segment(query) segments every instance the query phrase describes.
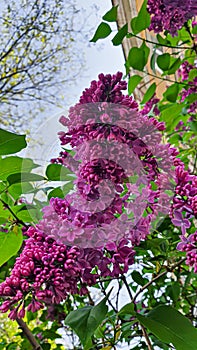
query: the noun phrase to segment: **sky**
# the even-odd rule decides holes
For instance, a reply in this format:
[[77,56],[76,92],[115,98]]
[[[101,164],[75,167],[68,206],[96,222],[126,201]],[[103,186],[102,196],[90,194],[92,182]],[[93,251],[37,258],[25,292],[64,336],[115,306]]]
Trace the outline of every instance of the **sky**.
[[[30,133],[28,140],[28,147],[25,151],[25,157],[33,157],[43,168],[47,166],[51,158],[57,156],[60,150],[60,144],[58,139],[57,132],[64,129],[58,121],[62,114],[67,115],[68,108],[78,102],[80,96],[83,90],[87,87],[89,87],[91,81],[97,79],[99,73],[107,74],[108,73],[114,74],[118,71],[124,71],[124,58],[121,46],[115,47],[112,45],[111,40],[113,37],[113,32],[108,39],[100,40],[96,43],[91,43],[87,42],[87,46],[84,47],[85,61],[85,69],[79,77],[74,85],[68,87],[68,91],[64,92],[64,100],[63,102],[64,108],[60,109],[56,107],[46,110],[41,123],[39,117],[29,125]],[[91,0],[76,0],[77,7],[80,9],[85,9],[89,13],[95,11],[94,4],[97,7],[96,11],[97,13],[90,16],[88,25],[93,28],[89,36],[89,40],[91,39],[98,26],[102,20],[102,16],[112,7],[110,0],[97,0],[96,2]],[[112,29],[116,30],[116,23],[111,23]]]

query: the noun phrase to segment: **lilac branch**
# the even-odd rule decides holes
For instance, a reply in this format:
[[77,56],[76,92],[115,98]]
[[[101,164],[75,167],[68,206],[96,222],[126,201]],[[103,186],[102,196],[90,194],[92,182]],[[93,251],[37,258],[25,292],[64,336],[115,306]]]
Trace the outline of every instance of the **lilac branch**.
[[21,319],[17,318],[16,321],[26,337],[31,345],[32,345],[33,350],[43,350],[43,349],[40,344],[39,344],[34,336],[30,330],[27,326],[25,322]]

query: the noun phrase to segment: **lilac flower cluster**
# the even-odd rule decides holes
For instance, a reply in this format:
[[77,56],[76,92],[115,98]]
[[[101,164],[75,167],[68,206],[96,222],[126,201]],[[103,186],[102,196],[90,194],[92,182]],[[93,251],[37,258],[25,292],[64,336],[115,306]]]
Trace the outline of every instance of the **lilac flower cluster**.
[[[83,240],[86,235],[85,244],[96,244],[101,245],[107,241],[114,241],[122,236],[127,237],[134,244],[139,244],[141,239],[145,238],[150,230],[150,223],[163,205],[162,187],[165,179],[166,185],[166,174],[172,174],[172,166],[175,155],[169,145],[161,145],[161,131],[165,129],[164,123],[160,123],[154,118],[149,118],[145,115],[138,112],[136,103],[132,97],[123,95],[122,91],[126,87],[125,82],[121,80],[122,72],[112,76],[100,74],[97,81],[93,81],[90,87],[83,92],[79,103],[70,109],[68,117],[61,116],[60,121],[68,130],[59,134],[62,146],[70,145],[75,153],[73,160],[65,150],[57,159],[53,159],[52,162],[63,164],[72,170],[74,169],[77,176],[76,182],[78,195],[69,195],[66,199],[70,202],[70,207],[75,207],[75,214],[83,217],[72,232],[71,237],[66,231],[65,227],[57,230],[49,233],[63,240],[63,235],[72,239],[75,244],[83,244]],[[47,222],[53,227],[52,220],[53,216],[49,209],[50,214],[45,219],[44,227],[48,227]],[[158,191],[154,192],[149,185],[150,181],[156,181],[158,185]],[[132,178],[137,175],[138,183],[131,184]],[[148,109],[159,100],[155,97]],[[132,211],[134,215],[126,219],[126,215]],[[145,218],[140,219],[144,211],[148,211]],[[144,227],[142,235],[137,227]],[[141,192],[139,188],[144,185],[145,189]],[[58,222],[60,226],[62,221],[59,215]],[[78,159],[82,162],[78,164],[78,170],[76,171]],[[164,173],[158,172],[159,167]],[[51,209],[54,204],[50,202]],[[57,232],[62,232],[61,237]],[[140,203],[137,210],[137,202]],[[119,220],[115,220],[119,214]],[[130,195],[134,196],[131,201]],[[74,222],[73,217],[70,221]]]
[[[182,90],[180,94],[181,96],[181,102],[183,102],[189,95],[193,94],[197,94],[197,77],[195,76],[193,80],[189,81],[188,82],[188,87],[183,89]],[[184,62],[183,62],[178,72],[178,74],[182,81],[184,81],[188,80],[189,76],[189,72],[193,69],[197,70],[196,69],[197,67],[193,65],[192,65],[188,63],[190,62],[186,61]],[[195,114],[196,114],[197,110],[197,102],[195,99],[195,101],[191,103],[188,109],[188,113]]]
[[[83,249],[75,246],[69,247],[57,242],[49,236],[45,236],[41,231],[36,228],[30,227],[26,233],[29,238],[25,241],[25,245],[21,254],[17,259],[10,276],[0,286],[0,296],[7,298],[0,307],[1,312],[6,312],[10,309],[9,318],[14,319],[24,317],[26,310],[34,312],[44,307],[44,305],[58,304],[66,298],[68,294],[74,294],[87,295],[87,286],[91,286],[97,282],[99,278],[108,276],[115,277],[128,271],[128,266],[134,263],[134,252],[132,248],[127,245],[127,240],[121,240],[118,245],[108,245],[105,250],[91,249]],[[97,273],[91,273],[96,267]]]
[[179,250],[183,252],[186,252],[186,264],[194,268],[194,272],[197,273],[197,230],[195,233],[190,235],[191,236],[185,237],[184,235],[180,236],[181,240],[182,241],[178,243],[177,248]]
[[[189,104],[189,106],[188,107],[188,102],[186,100],[187,97],[192,94],[196,94],[197,92],[197,81],[196,77],[192,80],[194,81],[189,81],[187,82],[188,86],[182,89],[179,95],[180,96],[180,100],[181,102],[185,101],[187,104],[187,110],[191,115],[189,119],[188,118],[188,122],[192,122],[194,119],[194,115],[196,114],[197,106],[197,101],[195,101]],[[189,72],[193,69],[195,69],[195,67],[187,61],[184,61],[181,65],[178,71],[178,75],[179,79],[183,82],[188,80],[189,76]],[[181,119],[175,128],[176,131],[179,131],[180,136],[182,136],[184,132],[191,131],[190,126],[190,124],[185,125],[183,121]]]
[[[168,144],[163,145],[161,132],[165,126],[154,118],[140,115],[137,104],[132,97],[123,95],[122,90],[126,90],[126,83],[121,80],[122,74],[118,73],[112,76],[100,74],[98,81],[92,81],[90,88],[83,92],[79,103],[70,109],[68,118],[61,117],[61,122],[68,130],[59,134],[62,145],[69,145],[75,153],[74,158],[66,151],[61,152],[60,156],[52,161],[68,167],[78,176],[75,182],[77,192],[67,195],[64,199],[52,198],[48,206],[43,209],[43,218],[36,226],[28,229],[24,248],[21,254],[17,259],[10,276],[0,286],[0,295],[6,298],[0,309],[3,313],[10,309],[10,318],[23,317],[26,310],[35,312],[45,305],[57,304],[66,298],[69,293],[85,295],[88,293],[87,287],[93,285],[102,277],[110,276],[115,277],[128,271],[129,265],[134,263],[134,252],[133,247],[146,238],[150,231],[151,222],[155,219],[158,213],[165,209],[165,215],[169,212],[170,201],[164,190],[172,188],[169,180],[174,174],[173,166],[178,152]],[[155,182],[156,190],[152,188],[151,181]]]
[[181,227],[182,233],[184,236],[186,233],[186,229],[190,227],[191,223],[189,220],[197,216],[197,176],[189,174],[189,172],[184,169],[183,163],[176,168],[176,184],[175,193],[173,199],[173,204],[171,209],[171,213],[172,223],[176,226]]
[[152,15],[151,18],[151,24],[149,28],[150,30],[154,30],[155,34],[161,32],[165,30],[169,31],[173,36],[177,34],[177,30],[181,29],[185,22],[197,15],[197,6],[195,0],[190,0],[186,2],[183,0],[148,0],[147,5],[148,12]]

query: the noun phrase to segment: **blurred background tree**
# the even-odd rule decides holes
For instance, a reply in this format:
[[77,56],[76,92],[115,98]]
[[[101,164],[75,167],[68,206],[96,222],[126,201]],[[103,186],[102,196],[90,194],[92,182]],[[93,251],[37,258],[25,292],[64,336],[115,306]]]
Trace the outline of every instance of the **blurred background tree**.
[[75,1],[67,0],[35,0],[31,2],[24,0],[11,0],[7,1],[3,0],[1,3],[2,7],[2,13],[0,19],[0,28],[1,32],[0,47],[0,100],[1,104],[0,115],[0,126],[9,126],[9,129],[20,130],[26,130],[31,119],[37,115],[38,111],[41,112],[49,105],[59,106],[64,97],[63,92],[68,89],[69,84],[74,82],[81,73],[84,62],[83,47],[87,41],[87,36],[88,30],[87,17],[84,13],[85,10],[77,8]]

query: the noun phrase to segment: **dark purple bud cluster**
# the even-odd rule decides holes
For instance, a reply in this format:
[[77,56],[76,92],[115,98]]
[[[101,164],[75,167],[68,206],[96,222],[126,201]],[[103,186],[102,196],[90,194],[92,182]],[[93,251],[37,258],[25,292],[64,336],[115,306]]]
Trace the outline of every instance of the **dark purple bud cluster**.
[[[70,247],[57,242],[49,236],[44,236],[42,232],[35,228],[31,227],[26,233],[29,237],[25,242],[24,248],[21,254],[17,259],[10,276],[0,286],[0,295],[6,299],[0,307],[1,312],[6,312],[10,309],[9,317],[14,320],[16,317],[20,318],[24,317],[26,310],[34,312],[44,307],[44,305],[58,304],[66,298],[68,294],[78,294],[82,295],[87,294],[87,286],[91,286],[97,282],[98,278],[108,276],[117,276],[128,271],[128,266],[134,263],[134,252],[132,248],[127,245],[127,240],[122,240],[118,245],[110,246],[108,250],[88,249],[79,248],[74,246]],[[92,269],[97,268],[97,273],[92,273]]]

